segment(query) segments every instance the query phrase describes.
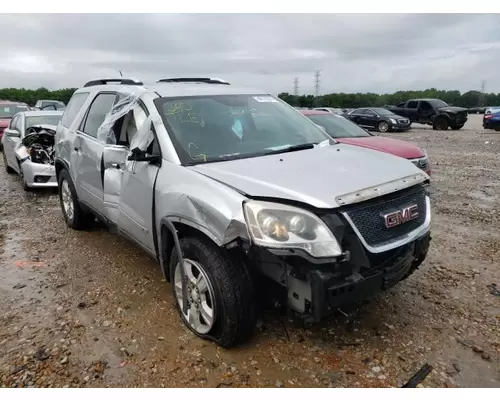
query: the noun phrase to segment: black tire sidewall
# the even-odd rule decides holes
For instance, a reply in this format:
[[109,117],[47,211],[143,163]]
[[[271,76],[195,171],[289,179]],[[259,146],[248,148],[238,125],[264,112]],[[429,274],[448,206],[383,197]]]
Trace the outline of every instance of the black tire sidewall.
[[444,131],[448,129],[449,128],[449,124],[448,121],[444,118],[442,117],[438,117],[435,122],[435,126],[437,130],[442,130]]
[[[170,277],[175,306],[181,317],[184,323],[193,333],[202,338],[211,340],[224,347],[231,347],[239,342],[239,320],[242,312],[235,297],[237,294],[236,286],[241,289],[240,283],[231,280],[226,263],[232,263],[235,261],[230,259],[228,255],[208,239],[188,236],[180,239],[181,250],[183,254],[183,258],[187,258],[200,263],[209,280],[214,294],[215,310],[215,322],[211,330],[206,335],[200,334],[193,329],[185,319],[175,293],[175,270],[178,259],[177,251],[173,249],[170,260]],[[253,317],[248,315],[249,320]]]
[[[59,195],[60,204],[64,219],[69,227],[73,228],[75,227],[76,209],[76,193],[70,176],[67,170],[63,169],[60,173],[58,179]],[[70,220],[67,215],[63,202],[62,195],[62,183],[66,180],[68,184],[72,198],[73,204],[73,218]]]
[[9,173],[9,174],[13,172],[12,168],[8,165],[7,158],[5,154],[5,151],[3,147],[2,149],[2,158],[3,156],[4,167],[7,173]]
[[172,261],[170,266],[172,287],[176,306],[186,326],[197,335],[204,338],[212,338],[217,341],[220,334],[223,328],[223,322],[225,319],[225,307],[223,300],[222,301],[223,296],[214,276],[213,267],[214,260],[208,255],[197,245],[199,239],[186,237],[180,240],[181,250],[183,254],[183,258],[187,258],[200,263],[210,282],[211,288],[213,289],[215,300],[215,323],[211,330],[205,335],[200,334],[193,329],[186,320],[178,303],[175,291],[175,267],[178,261],[178,256],[176,251],[174,250],[172,254]]
[[[389,124],[385,121],[380,121],[377,126],[377,130],[382,133],[385,133],[389,131]],[[381,125],[383,125],[384,123],[387,127],[387,129],[385,131],[381,129]]]

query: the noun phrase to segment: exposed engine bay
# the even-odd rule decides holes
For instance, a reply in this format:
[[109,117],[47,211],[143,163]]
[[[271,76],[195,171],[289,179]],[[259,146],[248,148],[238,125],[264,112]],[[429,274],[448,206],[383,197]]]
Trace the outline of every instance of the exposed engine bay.
[[29,157],[30,161],[36,163],[53,165],[54,163],[55,150],[54,146],[55,142],[55,126],[49,125],[39,125],[28,128],[26,136],[21,142],[25,149],[25,159]]

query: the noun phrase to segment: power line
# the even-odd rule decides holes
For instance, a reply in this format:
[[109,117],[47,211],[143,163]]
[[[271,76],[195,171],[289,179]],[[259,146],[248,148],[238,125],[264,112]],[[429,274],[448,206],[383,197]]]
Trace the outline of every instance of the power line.
[[315,71],[315,96],[318,97],[320,92],[320,80],[321,72],[319,69]]

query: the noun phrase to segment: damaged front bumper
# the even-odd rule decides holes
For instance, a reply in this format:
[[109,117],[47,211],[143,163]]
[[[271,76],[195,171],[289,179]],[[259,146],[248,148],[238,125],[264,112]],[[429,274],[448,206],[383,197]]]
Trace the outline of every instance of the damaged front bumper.
[[359,269],[346,263],[333,270],[327,270],[319,268],[310,269],[309,278],[311,289],[311,300],[312,306],[310,312],[315,321],[319,321],[325,317],[330,315],[340,308],[354,306],[382,291],[389,289],[408,276],[426,259],[430,240],[430,233],[426,233],[412,243],[398,249],[390,254],[386,261],[378,265],[369,265]]
[[431,238],[429,230],[415,240],[403,246],[383,253],[373,254],[364,249],[360,242],[354,243],[350,251],[350,255],[344,259],[322,264],[313,263],[301,257],[284,257],[261,250],[253,253],[252,258],[262,273],[275,282],[281,285],[282,290],[273,290],[271,296],[281,293],[276,300],[285,305],[297,316],[309,322],[316,323],[340,310],[358,306],[364,301],[377,294],[392,287],[415,271],[426,258]]
[[48,164],[42,164],[33,162],[28,159],[21,163],[21,165],[23,176],[27,186],[31,188],[56,187],[58,186],[56,178],[55,166]]

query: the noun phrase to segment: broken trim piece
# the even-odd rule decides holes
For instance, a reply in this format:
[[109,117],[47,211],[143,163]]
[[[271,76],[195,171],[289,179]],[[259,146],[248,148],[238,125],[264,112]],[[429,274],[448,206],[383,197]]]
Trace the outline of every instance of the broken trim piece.
[[341,206],[358,203],[408,188],[427,181],[429,177],[422,173],[407,176],[407,177],[364,189],[362,190],[349,193],[339,196],[335,198],[336,202]]
[[[187,288],[187,278],[184,267],[184,262],[181,248],[176,229],[174,225],[171,221],[164,217],[161,221],[161,226],[166,226],[172,234],[174,241],[174,246],[178,256],[178,261],[181,267],[180,269],[182,285],[183,298],[182,311],[186,314],[188,309],[187,297],[188,299]],[[169,267],[165,268],[164,266],[164,274],[170,272]],[[163,262],[168,264],[169,260],[162,260]],[[167,277],[164,278],[167,279]]]

